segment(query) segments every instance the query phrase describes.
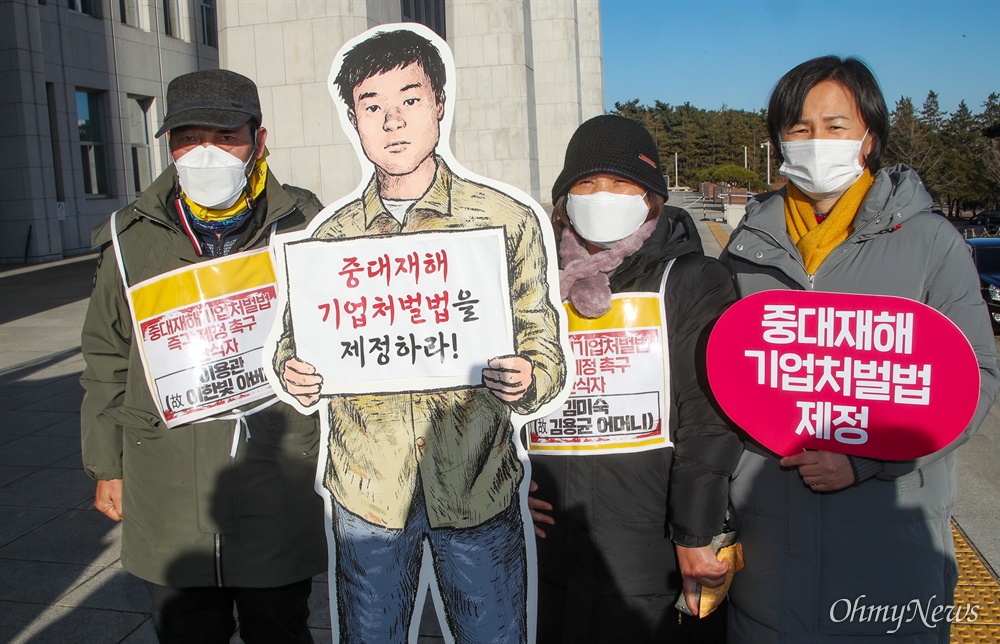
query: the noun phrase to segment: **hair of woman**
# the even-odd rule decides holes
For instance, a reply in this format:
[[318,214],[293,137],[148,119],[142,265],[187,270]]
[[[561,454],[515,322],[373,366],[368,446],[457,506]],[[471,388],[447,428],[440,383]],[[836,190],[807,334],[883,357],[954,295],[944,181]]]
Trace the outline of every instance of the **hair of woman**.
[[837,82],[846,88],[853,96],[859,112],[873,139],[871,152],[866,158],[866,165],[874,173],[880,168],[881,156],[887,145],[889,134],[889,114],[881,88],[871,69],[861,60],[853,57],[843,58],[831,55],[812,59],[797,66],[784,75],[773,88],[770,96],[767,115],[767,127],[779,161],[783,161],[780,151],[780,135],[782,131],[795,124],[800,117],[807,94],[817,84],[824,81]]

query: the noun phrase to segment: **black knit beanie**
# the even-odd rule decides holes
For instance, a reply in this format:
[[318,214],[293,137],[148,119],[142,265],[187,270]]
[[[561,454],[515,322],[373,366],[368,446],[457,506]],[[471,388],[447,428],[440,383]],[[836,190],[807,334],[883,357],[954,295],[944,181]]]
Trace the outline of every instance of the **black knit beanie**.
[[581,124],[571,138],[566,151],[564,166],[552,189],[552,204],[565,195],[576,181],[588,175],[600,172],[612,173],[634,181],[648,190],[668,198],[668,189],[660,170],[660,159],[655,143],[646,129],[636,121],[613,115],[603,115],[591,119]]

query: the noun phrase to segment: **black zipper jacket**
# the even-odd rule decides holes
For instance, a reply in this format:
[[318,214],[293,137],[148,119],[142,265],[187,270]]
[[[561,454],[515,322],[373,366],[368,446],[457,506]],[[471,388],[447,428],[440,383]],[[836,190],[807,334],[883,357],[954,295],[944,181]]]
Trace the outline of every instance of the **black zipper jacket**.
[[[629,613],[628,619],[656,625],[682,589],[673,543],[690,547],[707,545],[722,530],[728,507],[728,483],[742,452],[741,438],[728,426],[710,397],[704,365],[704,353],[712,323],[737,299],[729,273],[719,261],[704,256],[696,226],[686,210],[664,206],[653,234],[636,253],[626,258],[610,279],[612,292],[657,291],[668,261],[675,259],[664,289],[670,368],[670,432],[675,448],[616,455],[556,456],[531,455],[532,478],[540,484],[536,496],[553,504],[556,526],[545,526],[548,538],[537,540],[539,571],[539,636],[551,626],[567,641],[601,640],[600,631],[621,626],[608,624],[606,609],[613,597],[650,597],[642,614]],[[559,601],[551,601],[550,593],[559,593]]]

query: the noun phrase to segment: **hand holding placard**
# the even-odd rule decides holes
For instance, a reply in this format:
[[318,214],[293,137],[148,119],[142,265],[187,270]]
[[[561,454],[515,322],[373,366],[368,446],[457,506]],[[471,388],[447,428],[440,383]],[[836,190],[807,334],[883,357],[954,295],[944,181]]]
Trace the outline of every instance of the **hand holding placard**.
[[795,467],[806,486],[817,492],[833,492],[847,487],[855,483],[855,475],[848,457],[844,454],[819,450],[808,450],[799,454],[795,454],[781,459],[780,466],[790,468]]

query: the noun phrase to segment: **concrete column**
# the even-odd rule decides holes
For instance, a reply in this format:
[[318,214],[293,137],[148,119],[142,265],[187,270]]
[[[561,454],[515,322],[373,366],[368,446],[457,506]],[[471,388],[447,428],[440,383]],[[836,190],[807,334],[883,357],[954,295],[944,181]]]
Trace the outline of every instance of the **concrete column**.
[[532,4],[529,0],[455,0],[447,5],[447,38],[456,60],[457,86],[452,144],[456,157],[471,170],[488,177],[501,180],[525,191],[537,199],[540,193],[538,169],[538,141],[535,108],[535,85],[533,65],[531,12]]
[[[599,18],[598,0],[571,0],[564,2],[534,2],[532,16],[536,105],[539,139],[539,171],[542,203],[550,203],[551,188],[562,167],[567,143],[578,125],[585,120],[603,112],[602,102]],[[594,85],[596,67],[596,92]]]
[[602,53],[599,0],[576,0],[580,63],[580,89],[582,119],[585,120],[604,113]]
[[268,131],[269,164],[280,181],[314,191],[324,203],[329,203],[353,190],[360,180],[360,166],[355,153],[341,127],[326,83],[335,54],[346,40],[377,24],[399,19],[399,4],[374,0],[351,0],[339,2],[264,0],[253,2],[223,0],[220,4],[220,66],[246,75],[258,83],[264,124]]
[[[545,202],[558,169],[569,137],[580,121],[602,112],[599,0],[449,0],[446,5],[446,37],[456,60],[457,90],[451,146],[456,157],[473,172],[510,183]],[[337,117],[326,83],[334,56],[345,41],[373,26],[400,20],[400,3],[389,0],[348,0],[336,3],[280,0],[220,0],[220,65],[252,77],[260,88],[271,166],[280,180],[314,190],[326,204],[354,190],[360,180],[360,166]]]
[[6,55],[0,57],[0,81],[4,90],[0,93],[0,171],[0,262],[20,262],[27,256],[30,261],[42,261],[61,258],[63,246],[56,210],[55,187],[45,81],[45,66],[39,5],[23,0],[0,3],[0,38]]

